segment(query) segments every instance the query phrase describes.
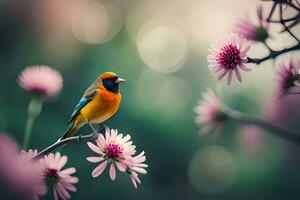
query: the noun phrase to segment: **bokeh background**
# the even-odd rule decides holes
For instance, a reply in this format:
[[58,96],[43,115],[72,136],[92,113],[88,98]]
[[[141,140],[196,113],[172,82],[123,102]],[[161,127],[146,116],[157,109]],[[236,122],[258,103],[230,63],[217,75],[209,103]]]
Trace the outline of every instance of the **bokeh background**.
[[[90,175],[95,165],[88,163],[84,158],[92,153],[85,144],[71,144],[59,151],[69,156],[68,166],[75,166],[80,181],[77,185],[79,191],[72,194],[72,199],[132,199],[157,200],[168,199],[213,200],[236,199],[286,199],[300,199],[300,175],[299,148],[294,144],[284,142],[255,127],[244,127],[233,122],[226,123],[223,133],[216,139],[214,134],[199,136],[199,128],[194,122],[195,114],[193,110],[200,98],[202,93],[207,87],[216,88],[222,95],[223,100],[231,107],[259,116],[265,116],[271,104],[273,105],[272,92],[274,84],[274,62],[270,61],[258,66],[253,66],[253,71],[244,75],[242,84],[235,82],[229,87],[217,82],[210,74],[206,62],[209,44],[225,33],[230,32],[237,18],[248,12],[255,20],[255,10],[259,3],[259,0],[225,0],[221,1],[199,0],[52,0],[40,1],[36,0],[18,1],[0,0],[0,130],[11,135],[21,144],[30,96],[17,85],[17,76],[26,66],[40,64],[48,65],[60,71],[64,79],[64,86],[60,96],[46,103],[41,114],[35,124],[30,147],[41,150],[58,139],[67,128],[66,123],[81,94],[98,75],[105,71],[113,71],[128,80],[121,88],[123,99],[121,107],[117,114],[106,123],[109,127],[117,129],[121,132],[131,134],[138,151],[145,150],[149,167],[147,175],[141,175],[142,184],[135,190],[126,174],[118,174],[115,182],[109,181],[108,172],[95,179]],[[277,107],[286,106],[276,111],[278,115],[284,112],[286,125],[299,130],[299,97],[294,96],[276,104]],[[277,33],[281,28],[273,26],[271,35],[270,46],[276,48],[288,46],[294,42],[287,36]],[[260,44],[254,44],[251,52],[252,56],[264,56],[267,52]],[[91,132],[87,126],[79,132],[86,134]],[[281,123],[280,118],[275,118],[276,123]]]

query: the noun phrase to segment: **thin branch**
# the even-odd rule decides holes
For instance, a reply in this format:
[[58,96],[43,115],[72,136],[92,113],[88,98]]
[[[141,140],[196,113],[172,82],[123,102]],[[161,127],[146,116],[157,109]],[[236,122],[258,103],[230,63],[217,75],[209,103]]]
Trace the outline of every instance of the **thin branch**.
[[[282,3],[280,6],[280,19],[281,23],[284,28],[284,30],[288,32],[292,38],[293,37],[299,44],[300,42],[300,41],[296,35],[292,33],[290,29],[288,28],[286,24],[283,20],[283,12]],[[299,9],[298,10],[299,12]]]
[[273,51],[269,53],[270,54],[262,58],[252,58],[248,57],[248,63],[253,63],[258,65],[265,61],[270,59],[274,59],[280,55],[285,54],[285,53],[297,50],[300,50],[300,43],[296,44],[296,45],[289,48],[286,48],[279,51]]
[[289,27],[287,27],[287,25],[283,22],[282,24],[284,28],[284,30],[288,32],[291,36],[292,37],[299,43],[300,43],[300,41],[298,37],[293,33],[291,31]]
[[271,20],[273,19],[268,20],[268,22],[273,23],[280,23],[285,22],[285,23],[293,21],[298,19],[300,15],[300,14],[298,14],[295,16],[287,19],[277,20]]
[[299,9],[295,4],[294,6],[293,2],[286,2],[287,5],[299,12],[300,11],[300,7]]
[[270,53],[275,51],[265,42],[267,41],[264,41],[262,42],[264,46],[268,49]]
[[[45,155],[49,153],[55,149],[64,146],[65,144],[77,142],[87,141],[91,139],[95,139],[100,134],[104,134],[109,128],[109,127],[103,124],[100,125],[96,131],[90,123],[91,129],[92,127],[93,132],[92,134],[75,136],[66,138],[61,140],[62,139],[60,139],[40,152],[38,153],[39,154],[32,159],[37,159],[44,155]],[[101,132],[104,131],[104,133]]]
[[224,112],[226,116],[241,123],[248,124],[250,124],[258,126],[270,132],[270,133],[289,141],[291,141],[300,144],[300,134],[297,133],[286,129],[271,123],[265,120],[257,118],[258,117],[251,116],[240,112],[229,108],[226,108]]
[[277,4],[276,2],[273,2],[273,4],[270,12],[268,18],[267,16],[267,21],[271,20],[271,19],[276,8]]
[[37,159],[49,153],[55,149],[62,146],[66,144],[77,142],[87,141],[91,139],[96,138],[98,134],[92,133],[93,134],[83,135],[82,137],[82,135],[71,137],[61,140],[59,140],[54,143],[46,148],[40,152],[39,153],[34,159]]

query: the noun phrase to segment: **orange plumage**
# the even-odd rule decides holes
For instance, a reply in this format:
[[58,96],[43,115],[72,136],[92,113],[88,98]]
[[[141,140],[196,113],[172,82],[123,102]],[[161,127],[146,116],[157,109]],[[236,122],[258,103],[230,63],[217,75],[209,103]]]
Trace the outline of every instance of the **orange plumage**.
[[73,136],[81,127],[87,123],[94,124],[100,124],[108,119],[118,110],[122,97],[121,93],[119,91],[119,83],[126,81],[118,77],[115,73],[111,72],[105,72],[99,76],[89,88],[84,92],[83,96],[79,102],[76,106],[68,123],[72,123],[72,126],[70,128],[61,139]]

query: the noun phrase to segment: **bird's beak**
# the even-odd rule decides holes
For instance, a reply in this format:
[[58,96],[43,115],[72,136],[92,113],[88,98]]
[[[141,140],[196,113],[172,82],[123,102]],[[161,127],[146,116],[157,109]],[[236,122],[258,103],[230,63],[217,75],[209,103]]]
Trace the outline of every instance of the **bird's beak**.
[[116,83],[119,83],[126,82],[126,80],[122,78],[118,78],[116,81]]

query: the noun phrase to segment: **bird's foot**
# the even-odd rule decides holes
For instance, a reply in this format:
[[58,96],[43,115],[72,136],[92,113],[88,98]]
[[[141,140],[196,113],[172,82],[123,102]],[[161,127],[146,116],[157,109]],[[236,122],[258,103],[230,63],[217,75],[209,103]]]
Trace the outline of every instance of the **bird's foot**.
[[95,140],[97,139],[99,134],[97,133],[93,133],[92,139]]

